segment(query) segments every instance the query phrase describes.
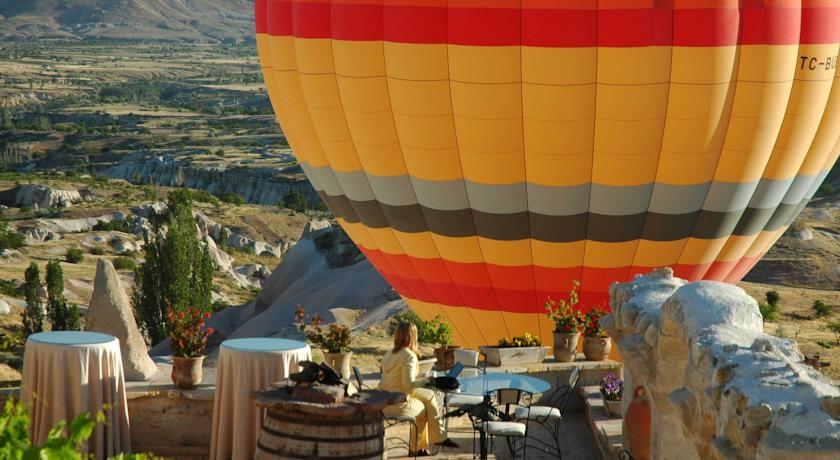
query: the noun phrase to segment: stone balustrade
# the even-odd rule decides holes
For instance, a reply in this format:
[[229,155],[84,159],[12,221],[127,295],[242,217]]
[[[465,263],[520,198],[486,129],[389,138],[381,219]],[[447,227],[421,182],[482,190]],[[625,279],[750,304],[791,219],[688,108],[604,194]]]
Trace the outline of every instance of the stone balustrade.
[[610,290],[612,314],[602,319],[602,323],[617,343],[625,365],[625,409],[633,388],[643,385],[651,399],[652,454],[655,459],[699,460],[733,458],[787,459],[840,459],[840,390],[818,371],[807,365],[794,342],[765,334],[757,302],[738,287],[724,283],[705,281],[690,283],[674,277],[671,268],[655,270],[626,283],[614,283]]

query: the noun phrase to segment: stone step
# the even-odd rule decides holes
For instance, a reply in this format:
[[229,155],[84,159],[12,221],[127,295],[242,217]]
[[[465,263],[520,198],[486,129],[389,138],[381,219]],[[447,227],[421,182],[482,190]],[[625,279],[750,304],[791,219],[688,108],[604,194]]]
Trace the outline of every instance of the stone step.
[[586,418],[592,433],[595,438],[603,460],[610,460],[618,458],[619,453],[623,450],[622,421],[621,417],[614,417],[607,415],[604,405],[603,399],[598,386],[584,386],[580,388],[581,397],[584,401],[585,407]]

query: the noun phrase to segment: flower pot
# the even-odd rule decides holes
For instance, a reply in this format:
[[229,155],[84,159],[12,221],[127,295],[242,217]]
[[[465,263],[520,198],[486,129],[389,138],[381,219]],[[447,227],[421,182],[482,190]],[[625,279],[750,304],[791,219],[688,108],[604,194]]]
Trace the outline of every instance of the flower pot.
[[447,370],[453,367],[455,363],[454,351],[461,348],[460,346],[454,345],[444,347],[436,348],[434,351],[437,361],[434,368],[437,370]]
[[545,358],[550,348],[546,346],[526,347],[509,347],[481,346],[480,350],[485,355],[488,366],[516,365],[541,363]]
[[584,337],[583,350],[586,360],[591,361],[603,361],[609,357],[611,350],[611,337]]
[[173,366],[171,376],[173,382],[176,388],[181,389],[192,389],[201,383],[203,374],[202,369],[204,356],[200,356],[188,358],[183,357],[173,356]]
[[418,360],[418,376],[423,376],[427,375],[434,366],[437,361],[437,358],[431,358],[427,359]]
[[325,362],[340,374],[342,379],[349,380],[351,375],[351,360],[353,352],[352,351],[346,352],[337,352],[333,353],[324,351]]
[[559,362],[570,362],[575,361],[577,349],[581,334],[577,332],[571,333],[566,333],[554,331],[554,346],[553,350],[555,360]]
[[622,400],[609,400],[604,397],[604,407],[606,412],[608,416],[615,417],[621,417],[621,412]]

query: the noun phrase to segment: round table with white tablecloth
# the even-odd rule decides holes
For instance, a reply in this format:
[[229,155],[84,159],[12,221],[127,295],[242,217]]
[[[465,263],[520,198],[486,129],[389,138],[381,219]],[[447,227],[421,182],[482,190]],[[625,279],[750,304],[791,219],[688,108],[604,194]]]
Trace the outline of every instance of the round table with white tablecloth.
[[275,382],[288,378],[291,373],[299,372],[298,362],[311,359],[311,348],[301,341],[271,338],[247,338],[227,340],[221,344],[217,367],[211,442],[211,459],[225,460],[253,459],[261,421],[261,414],[250,397],[252,391],[260,390]]
[[130,452],[130,438],[128,412],[122,363],[119,341],[114,337],[106,334],[74,331],[40,332],[29,336],[26,342],[21,390],[21,401],[29,406],[30,421],[30,439],[37,445],[43,444],[49,432],[58,422],[65,420],[69,424],[79,414],[87,412],[94,416],[101,411],[105,416],[105,423],[97,423],[88,444],[88,451],[100,460],[124,452]]

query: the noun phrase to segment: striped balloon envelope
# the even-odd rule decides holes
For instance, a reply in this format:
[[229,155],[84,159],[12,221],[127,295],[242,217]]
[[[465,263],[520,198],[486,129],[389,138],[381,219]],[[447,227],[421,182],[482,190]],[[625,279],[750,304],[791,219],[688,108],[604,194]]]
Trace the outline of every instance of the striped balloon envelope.
[[454,341],[471,347],[529,331],[550,340],[552,325],[543,313],[546,298],[566,296],[573,280],[579,280],[584,308],[607,300],[609,285],[657,267],[671,266],[679,277],[738,282],[769,249],[815,192],[838,156],[840,84],[834,86],[840,38],[840,1],[823,0],[257,0],[256,9],[257,43],[265,80],[277,118],[310,181],[341,224],[379,271],[422,317],[443,316],[455,327]]

